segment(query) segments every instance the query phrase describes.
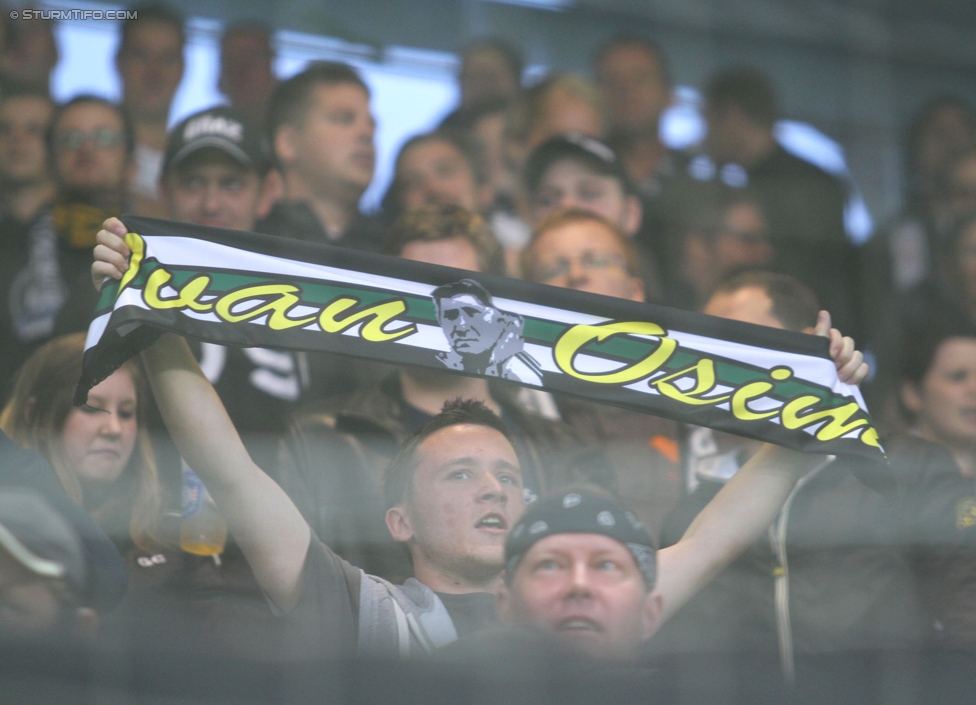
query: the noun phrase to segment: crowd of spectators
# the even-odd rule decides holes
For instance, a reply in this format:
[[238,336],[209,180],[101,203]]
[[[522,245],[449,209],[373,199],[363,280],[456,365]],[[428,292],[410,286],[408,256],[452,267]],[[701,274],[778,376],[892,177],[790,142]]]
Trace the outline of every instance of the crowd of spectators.
[[[165,5],[152,4],[119,25],[120,103],[86,94],[56,104],[47,86],[58,57],[51,21],[6,22],[0,47],[0,445],[0,639],[195,651],[265,662],[356,655],[429,659],[483,684],[485,660],[524,674],[527,659],[605,678],[607,661],[647,693],[690,680],[711,701],[804,695],[851,678],[851,654],[872,654],[858,677],[920,702],[919,654],[976,652],[976,112],[959,96],[935,96],[906,130],[904,207],[858,247],[844,229],[848,184],[782,148],[773,131],[782,109],[770,78],[751,67],[724,67],[702,86],[707,138],[688,152],[669,149],[658,136],[673,90],[667,55],[651,39],[635,34],[609,39],[592,58],[592,77],[554,73],[527,87],[520,50],[498,39],[479,40],[460,50],[459,103],[437,128],[405,142],[379,213],[359,210],[377,162],[370,88],[349,64],[317,61],[285,81],[275,79],[272,28],[251,22],[229,25],[221,40],[219,88],[228,103],[201,111],[166,130],[172,100],[184,73],[185,20]],[[841,378],[862,384],[891,463],[882,473],[848,459],[800,454],[716,431],[520,386],[501,361],[483,364],[488,379],[309,352],[227,347],[166,337],[91,390],[86,406],[71,406],[87,329],[103,277],[121,277],[128,254],[118,216],[129,213],[337,246],[828,337]],[[453,330],[498,313],[476,281],[443,295],[466,299]],[[187,497],[219,519],[216,542],[188,535]],[[873,359],[871,372],[829,318]],[[741,175],[734,187],[718,177],[729,164]]]

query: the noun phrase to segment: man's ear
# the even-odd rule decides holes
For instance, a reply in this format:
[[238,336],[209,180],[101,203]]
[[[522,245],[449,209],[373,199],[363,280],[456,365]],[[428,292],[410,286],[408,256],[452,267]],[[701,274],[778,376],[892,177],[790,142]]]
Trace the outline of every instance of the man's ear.
[[623,221],[621,226],[625,234],[629,237],[633,237],[637,232],[640,227],[643,215],[643,208],[640,199],[634,195],[627,195],[625,203],[625,211]]
[[398,505],[387,510],[385,518],[386,524],[391,535],[397,542],[405,543],[411,540],[414,536],[414,532],[409,511],[402,505]]
[[922,400],[917,385],[910,381],[904,381],[901,386],[901,399],[907,409],[913,413],[917,414],[922,406]]
[[641,616],[642,622],[642,637],[645,642],[651,638],[661,626],[663,613],[663,596],[659,593],[655,591],[647,595]]
[[296,131],[294,127],[290,125],[283,125],[278,130],[274,136],[273,145],[275,155],[279,161],[285,164],[290,164],[294,162],[297,154],[296,135]]

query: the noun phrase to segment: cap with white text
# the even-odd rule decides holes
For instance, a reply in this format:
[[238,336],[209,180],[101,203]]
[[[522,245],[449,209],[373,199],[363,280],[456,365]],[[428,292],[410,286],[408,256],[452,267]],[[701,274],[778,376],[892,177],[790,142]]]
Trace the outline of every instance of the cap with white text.
[[270,168],[272,161],[270,147],[263,131],[249,122],[239,111],[229,107],[218,107],[205,110],[190,116],[174,127],[168,135],[163,165],[164,174],[176,168],[187,158],[203,149],[212,148],[223,152],[245,167],[253,167],[262,175]]

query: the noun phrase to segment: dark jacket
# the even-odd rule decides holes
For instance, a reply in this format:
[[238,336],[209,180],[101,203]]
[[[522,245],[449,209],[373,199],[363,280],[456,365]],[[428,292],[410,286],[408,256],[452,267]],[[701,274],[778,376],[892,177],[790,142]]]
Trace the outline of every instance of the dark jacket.
[[309,242],[327,244],[372,252],[381,252],[383,229],[378,218],[359,215],[349,225],[346,230],[337,237],[330,236],[305,201],[277,201],[267,216],[258,222],[255,229],[257,232]]
[[[923,637],[927,612],[914,569],[925,563],[925,555],[946,536],[945,508],[953,491],[945,482],[945,454],[938,447],[905,437],[883,438],[892,468],[859,468],[841,457],[802,478],[764,540],[758,542],[682,609],[662,631],[658,647],[711,652],[779,652],[784,671],[802,680],[818,657],[847,650],[917,647]],[[675,543],[698,512],[721,489],[721,482],[705,481],[668,517],[662,543]],[[858,478],[874,471],[888,476],[874,489]]]
[[857,295],[857,266],[856,251],[846,234],[844,214],[848,188],[841,180],[810,163],[791,154],[777,145],[769,154],[748,169],[749,183],[761,202],[775,253],[772,269],[795,277],[807,285],[815,292],[822,307],[830,311],[836,326],[850,335],[858,336]]
[[[411,408],[402,399],[397,373],[354,393],[321,402],[297,415],[282,453],[278,482],[285,489],[321,540],[343,558],[371,573],[394,581],[411,575],[403,549],[394,542],[386,527],[382,483],[382,473],[404,439],[415,429],[410,427]],[[512,430],[526,488],[541,495],[553,488],[570,482],[589,481],[606,486],[612,482],[603,460],[587,457],[566,425],[528,414],[511,400],[509,386],[499,382],[491,392],[502,407],[502,418]]]

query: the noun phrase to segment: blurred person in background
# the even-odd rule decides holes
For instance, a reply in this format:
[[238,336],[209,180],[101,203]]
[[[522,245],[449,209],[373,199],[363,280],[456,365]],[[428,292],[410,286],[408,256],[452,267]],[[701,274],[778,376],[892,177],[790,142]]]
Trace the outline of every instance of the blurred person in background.
[[[642,202],[636,194],[619,158],[609,146],[598,139],[577,133],[566,133],[549,139],[530,154],[524,168],[524,182],[531,210],[531,222],[537,225],[547,216],[559,210],[570,208],[582,209],[599,215],[611,222],[631,240],[639,230],[643,215]],[[640,262],[640,275],[643,280],[643,298],[652,301],[662,301],[664,294],[659,269],[653,253],[635,244]]]
[[[386,508],[382,503],[382,473],[402,441],[428,424],[447,402],[457,398],[477,400],[500,416],[520,454],[526,495],[536,498],[551,486],[563,483],[562,475],[576,479],[567,461],[580,450],[566,425],[540,417],[527,408],[521,391],[503,383],[436,370],[405,367],[354,392],[307,406],[297,415],[282,466],[280,482],[321,539],[346,559],[387,578],[405,577],[402,553],[391,539],[383,520]],[[481,217],[454,205],[430,205],[406,212],[391,228],[385,252],[407,259],[491,274],[502,274],[505,268],[501,249]],[[598,467],[591,473],[595,481],[602,481]],[[322,458],[336,459],[324,468]]]
[[609,128],[608,141],[620,155],[628,174],[643,197],[654,202],[661,194],[665,181],[685,166],[686,159],[663,144],[660,139],[660,125],[662,113],[671,105],[673,86],[667,61],[660,47],[649,39],[638,35],[627,35],[613,38],[598,50],[593,60],[594,72],[603,95]]
[[[656,537],[666,515],[681,496],[678,445],[678,426],[675,422],[650,415],[560,395],[554,395],[560,416],[584,441],[597,447],[610,462],[618,495],[626,498],[643,525]],[[615,223],[591,211],[577,208],[555,211],[541,221],[531,242],[522,253],[522,275],[530,281],[641,302],[645,300],[643,280],[638,275],[638,257],[632,242]]]
[[705,104],[704,111],[708,130],[704,143],[705,150],[717,165],[736,164],[744,170],[750,186],[761,202],[774,251],[773,268],[798,279],[811,288],[842,329],[858,335],[855,251],[846,234],[844,216],[847,188],[841,181],[816,166],[789,153],[777,142],[773,130],[780,113],[774,89],[767,77],[752,68],[731,68],[714,75],[704,89]]
[[489,143],[496,137],[500,137],[500,148],[497,154],[495,177],[501,180],[503,199],[496,206],[492,224],[500,240],[504,244],[510,264],[517,261],[518,253],[531,237],[531,207],[522,177],[528,155],[542,143],[554,136],[567,132],[574,132],[601,138],[605,130],[602,99],[598,90],[586,79],[573,74],[553,74],[522,93],[520,99],[509,104],[505,110],[503,123],[491,122],[485,127],[482,136]]
[[[880,357],[877,381],[865,386],[869,401],[880,411],[895,381],[898,355],[885,355],[898,346],[900,311],[890,303],[913,289],[938,277],[938,271],[954,219],[964,215],[967,209],[965,193],[976,188],[972,168],[965,165],[965,156],[976,144],[976,119],[970,107],[957,97],[946,95],[931,100],[914,117],[906,132],[903,153],[905,191],[900,212],[888,223],[881,227],[861,249],[863,291],[862,312],[867,348]],[[951,167],[962,160],[962,167],[955,180],[949,176]],[[953,209],[951,190],[956,190],[962,209]]]
[[373,178],[376,158],[374,139],[376,125],[370,106],[370,91],[359,75],[350,65],[321,61],[277,85],[269,105],[268,124],[276,164],[282,176],[284,192],[268,216],[259,222],[257,230],[269,234],[372,251],[381,249],[381,230],[377,220],[360,214],[359,201]]
[[6,23],[7,36],[5,45],[0,53],[0,89],[6,90],[19,88],[50,95],[50,76],[59,60],[59,51],[54,35],[55,21],[38,19],[28,21],[12,21]]
[[46,92],[1,90],[0,95],[0,283],[0,331],[0,403],[6,403],[13,375],[36,345],[35,341],[42,340],[51,333],[49,329],[35,327],[36,313],[51,303],[35,296],[29,263],[39,257],[38,249],[51,248],[55,244],[50,237],[41,237],[38,233],[51,231],[49,207],[55,193],[55,186],[49,171],[49,163],[45,137],[54,107]]
[[769,266],[773,253],[763,210],[756,196],[746,189],[734,189],[718,184],[709,184],[713,187],[702,192],[708,195],[692,218],[692,224],[684,239],[684,282],[689,286],[687,299],[680,300],[680,292],[672,292],[671,304],[690,310],[700,310],[718,284],[737,272]]
[[518,253],[532,235],[529,226],[520,218],[518,209],[522,204],[522,188],[520,176],[507,148],[506,135],[506,125],[512,100],[497,99],[454,113],[442,123],[441,128],[458,132],[480,152],[488,184],[494,196],[487,217],[493,231],[505,249],[509,272],[517,272],[517,261]]
[[136,138],[134,157],[135,170],[130,181],[132,193],[138,200],[137,207],[140,214],[161,217],[165,214],[158,200],[158,186],[171,104],[184,72],[185,29],[183,16],[165,4],[151,2],[129,8],[139,14],[137,18],[124,20],[121,26],[121,37],[115,60],[116,67],[122,84],[122,105],[132,119]]
[[47,331],[46,335],[86,330],[97,300],[81,277],[94,247],[98,224],[107,217],[129,211],[132,205],[129,185],[134,168],[134,130],[125,111],[116,104],[97,96],[81,95],[56,108],[49,126],[47,144],[52,173],[58,190],[48,220],[51,228],[39,233],[38,258],[31,261],[25,271],[34,296],[46,305],[37,310],[32,324]]
[[681,233],[690,217],[697,211],[702,185],[688,175],[689,156],[664,145],[660,137],[662,115],[672,103],[673,84],[667,60],[660,46],[644,36],[632,34],[615,37],[602,46],[593,57],[593,69],[605,101],[609,128],[607,140],[619,156],[642,203],[644,211],[640,229],[635,236],[641,247],[652,251],[661,268],[669,289],[681,285],[677,273],[681,265]]
[[229,101],[232,107],[238,110],[254,125],[262,127],[265,123],[268,104],[277,82],[273,68],[275,53],[272,43],[273,31],[268,25],[253,21],[230,24],[225,30],[220,39],[220,72],[218,80],[218,89]]
[[459,109],[466,109],[495,100],[513,101],[517,97],[521,88],[521,80],[524,67],[524,59],[516,48],[502,40],[489,38],[475,41],[465,46],[461,51],[461,63],[458,79],[458,84],[460,96]]
[[65,640],[93,638],[98,626],[98,615],[84,601],[84,586],[88,578],[83,545],[72,526],[36,490],[1,488],[0,493],[0,602],[5,606],[0,612],[0,639]]
[[[929,322],[947,314],[976,324],[976,210],[963,215],[948,228],[942,253],[934,264],[932,275],[908,291],[894,297],[888,302],[885,323],[876,351],[879,373],[871,388],[877,414],[895,426],[905,427],[904,407],[898,407],[898,382],[900,362],[905,351],[912,343],[912,339],[928,326]],[[963,163],[970,160],[963,156]]]
[[551,137],[570,132],[574,132],[597,138],[603,138],[607,128],[604,103],[600,92],[589,80],[574,74],[563,73],[550,75],[526,91],[521,115],[513,114],[509,135],[516,138],[521,154],[526,155]]
[[419,135],[408,140],[400,149],[395,162],[393,180],[383,200],[384,215],[393,221],[405,212],[427,206],[451,204],[481,215],[494,199],[480,154],[476,147],[457,133],[445,130]]

